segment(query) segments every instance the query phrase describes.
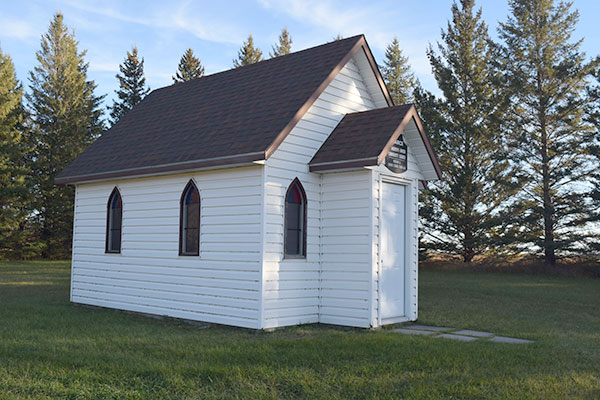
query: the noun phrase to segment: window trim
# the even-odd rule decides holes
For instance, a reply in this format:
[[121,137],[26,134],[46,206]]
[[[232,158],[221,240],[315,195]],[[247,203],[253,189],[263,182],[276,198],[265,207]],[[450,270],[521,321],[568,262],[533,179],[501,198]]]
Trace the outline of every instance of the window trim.
[[[283,257],[285,259],[298,260],[307,259],[307,197],[303,186],[297,176],[289,185],[284,198],[283,216],[284,220]],[[287,254],[286,249],[288,231],[287,226],[287,199],[290,191],[294,186],[298,187],[303,201],[302,208],[303,216],[302,225],[302,250],[301,254]]]
[[[200,256],[200,232],[201,210],[201,203],[200,192],[197,186],[191,178],[182,192],[180,200],[179,230],[179,256]],[[191,186],[198,192],[198,200],[199,198],[198,207],[198,239],[197,237],[198,244],[198,248],[197,252],[185,252],[183,248],[183,237],[184,231],[183,220],[183,215],[184,203],[186,194]]]
[[[122,196],[120,193],[116,185],[109,196],[107,204],[106,221],[105,247],[105,254],[120,254],[122,249],[123,213],[123,201]],[[111,250],[109,247],[109,240],[110,224],[111,204],[115,194],[118,195],[121,201],[120,213],[119,246],[119,250]]]

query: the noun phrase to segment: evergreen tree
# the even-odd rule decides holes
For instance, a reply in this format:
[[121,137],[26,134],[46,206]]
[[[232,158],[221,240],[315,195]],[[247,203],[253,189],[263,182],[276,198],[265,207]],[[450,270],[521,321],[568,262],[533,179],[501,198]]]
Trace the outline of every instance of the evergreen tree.
[[291,36],[286,28],[283,28],[281,33],[279,37],[277,45],[272,47],[272,51],[269,56],[272,58],[288,54],[291,52],[292,39]]
[[[589,211],[587,221],[592,224],[590,227],[595,234],[591,235],[589,243],[595,252],[600,252],[600,233],[597,228],[600,223],[600,67],[598,67],[594,73],[594,84],[588,88],[588,98],[587,121],[594,126],[595,134],[595,138],[591,144],[590,149],[591,153],[594,157],[595,172],[593,172],[591,182],[592,188],[589,193]],[[595,61],[596,65],[600,64],[600,56]]]
[[144,72],[144,59],[138,59],[138,49],[134,46],[131,52],[128,51],[124,62],[119,66],[120,74],[115,75],[119,82],[119,90],[115,91],[119,100],[114,100],[112,107],[109,107],[111,120],[113,126],[123,116],[142,100],[146,96],[151,89],[147,87]]
[[174,83],[184,82],[204,76],[205,70],[200,61],[194,54],[191,48],[188,48],[180,60],[177,71],[175,76],[172,77]]
[[239,67],[249,65],[263,60],[262,51],[254,46],[253,36],[249,35],[247,40],[243,44],[242,48],[238,52],[238,58],[233,60],[234,67]]
[[[419,87],[415,90],[418,106],[423,112],[423,116],[432,135],[444,176],[442,180],[432,184],[421,209],[424,228],[430,241],[429,246],[438,250],[460,255],[464,262],[471,262],[473,257],[490,249],[500,240],[498,233],[502,223],[500,212],[515,191],[515,185],[510,182],[510,166],[502,150],[500,123],[504,110],[502,97],[497,89],[498,75],[493,66],[493,50],[486,25],[483,21],[481,8],[475,12],[473,0],[463,0],[452,5],[452,20],[442,34],[443,43],[438,43],[436,52],[431,45],[427,53],[438,85],[443,95],[443,99],[437,99]],[[392,43],[387,51],[395,55],[396,44]]]
[[414,75],[408,62],[408,58],[403,55],[397,38],[395,37],[391,43],[386,48],[384,65],[382,69],[384,79],[386,83],[392,99],[396,105],[410,103],[414,101],[412,94],[416,87],[416,80]]
[[582,223],[585,210],[585,197],[577,183],[589,178],[594,169],[588,154],[592,136],[590,126],[584,122],[585,88],[593,65],[585,63],[585,56],[580,50],[581,40],[571,42],[571,37],[578,20],[578,11],[570,11],[571,3],[560,2],[556,6],[552,0],[509,0],[511,13],[506,22],[500,24],[499,33],[504,42],[500,57],[513,107],[507,120],[511,123],[507,138],[512,160],[519,166],[521,177],[527,182],[520,194],[519,199],[513,210],[523,230],[519,237],[530,250],[533,245],[543,251],[546,266],[555,264],[559,252],[575,251],[584,238],[584,233],[577,229]]
[[426,126],[431,141],[437,144],[440,140],[439,136],[443,129],[444,120],[440,110],[443,100],[438,98],[430,92],[424,89],[417,78],[415,85],[415,88],[412,94],[419,116]]
[[56,186],[53,179],[63,168],[86,148],[103,131],[102,111],[100,107],[103,96],[95,96],[96,83],[87,79],[88,64],[84,61],[85,51],[79,52],[77,48],[78,44],[72,32],[64,25],[62,13],[57,13],[51,22],[47,33],[42,36],[40,49],[36,54],[38,64],[30,74],[30,84],[29,91],[26,95],[32,118],[32,126],[30,137],[33,148],[30,154],[32,169],[31,179],[34,185],[36,201],[34,202],[40,237],[45,246],[44,256],[54,258],[65,258],[70,256],[72,235],[74,187],[65,185]]
[[22,98],[23,92],[22,85],[18,82],[11,58],[0,50],[0,259],[7,258],[21,258],[25,239],[24,227],[26,222],[27,210],[24,203],[28,196],[28,188],[26,184],[27,170],[24,163],[25,144],[20,131],[23,118]]

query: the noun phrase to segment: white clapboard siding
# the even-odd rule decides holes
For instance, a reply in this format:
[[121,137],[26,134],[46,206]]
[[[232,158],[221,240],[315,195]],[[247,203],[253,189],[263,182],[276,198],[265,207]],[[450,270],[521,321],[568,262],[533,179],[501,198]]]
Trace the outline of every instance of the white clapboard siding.
[[418,246],[419,234],[418,229],[419,225],[418,220],[418,195],[419,191],[418,186],[418,180],[412,180],[411,184],[410,203],[409,210],[410,214],[409,233],[409,238],[410,250],[408,260],[409,274],[410,278],[408,291],[409,303],[407,312],[409,319],[414,320],[418,319]]
[[380,231],[381,222],[380,221],[381,199],[380,174],[375,172],[371,175],[372,195],[372,205],[373,209],[372,218],[373,222],[372,245],[373,247],[371,293],[371,326],[379,326],[379,320],[378,315],[379,309],[379,284],[380,252],[381,248],[380,241],[381,236]]
[[[322,273],[324,260],[336,265],[330,273],[346,271],[338,265],[351,265],[347,270],[368,272],[364,265],[367,256],[360,254],[360,261],[352,260],[336,243],[331,243],[331,254],[322,254],[321,240],[336,238],[336,230],[345,231],[358,224],[360,230],[368,231],[369,225],[362,226],[361,214],[369,210],[369,181],[353,183],[351,177],[337,184],[344,193],[323,192],[321,175],[308,172],[308,163],[345,114],[376,108],[369,90],[363,81],[363,74],[356,64],[356,58],[365,56],[360,52],[348,62],[314,103],[266,163],[265,168],[265,226],[263,252],[263,327],[267,328],[319,321],[321,312],[320,294],[323,281]],[[307,256],[305,260],[283,258],[284,218],[284,199],[288,186],[297,177],[307,193]],[[328,302],[326,310],[330,315],[339,315],[343,323],[357,318],[348,315],[348,310]],[[346,207],[355,208],[357,220],[343,220],[338,218],[336,212]],[[368,303],[368,284],[361,281],[352,284],[362,288],[350,290],[361,294],[359,302]],[[330,275],[332,284],[326,290],[346,289],[342,285],[333,283],[334,275]],[[366,250],[363,245],[358,251]],[[329,226],[323,224],[329,220]],[[366,306],[359,310],[368,310]]]
[[322,180],[322,229],[321,252],[322,256],[321,297],[321,322],[335,324],[367,327],[370,325],[369,296],[371,281],[371,238],[372,222],[370,217],[371,199],[370,193],[371,171],[363,170],[353,172],[324,174]]
[[413,119],[407,125],[403,133],[405,143],[410,151],[409,163],[415,164],[408,170],[418,171],[421,179],[429,180],[438,178],[431,160],[415,123]]
[[[76,191],[71,297],[73,302],[169,316],[259,329],[261,274],[262,166],[252,167],[96,183],[78,185]],[[179,256],[179,212],[181,193],[190,179],[194,179],[201,196],[200,257]],[[106,213],[108,197],[115,186],[119,189],[123,202],[122,254],[105,254]]]

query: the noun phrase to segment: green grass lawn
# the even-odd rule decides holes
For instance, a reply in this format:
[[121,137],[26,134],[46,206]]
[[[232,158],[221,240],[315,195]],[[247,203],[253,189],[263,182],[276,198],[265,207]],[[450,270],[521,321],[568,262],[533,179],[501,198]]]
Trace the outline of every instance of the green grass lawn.
[[141,399],[321,398],[326,399],[379,398],[591,398],[600,399],[600,280],[454,271],[420,271],[420,323],[476,329],[536,340],[535,344],[515,345],[480,341],[467,343],[417,336],[405,336],[385,330],[375,331],[317,326],[292,327],[269,333],[222,327],[201,328],[170,320],[157,320],[110,310],[77,307],[69,303],[69,263],[65,262],[0,263],[0,398]]

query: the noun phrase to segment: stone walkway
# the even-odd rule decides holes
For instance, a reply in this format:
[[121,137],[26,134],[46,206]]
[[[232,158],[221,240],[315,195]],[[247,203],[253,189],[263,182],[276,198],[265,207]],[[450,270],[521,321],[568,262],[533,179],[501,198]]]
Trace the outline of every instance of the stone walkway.
[[483,340],[500,343],[506,343],[519,344],[534,343],[534,340],[530,340],[501,336],[499,336],[493,333],[473,330],[460,330],[456,328],[443,327],[420,325],[415,324],[411,325],[406,325],[400,328],[391,331],[411,335],[424,335],[433,337],[450,339],[467,342]]

